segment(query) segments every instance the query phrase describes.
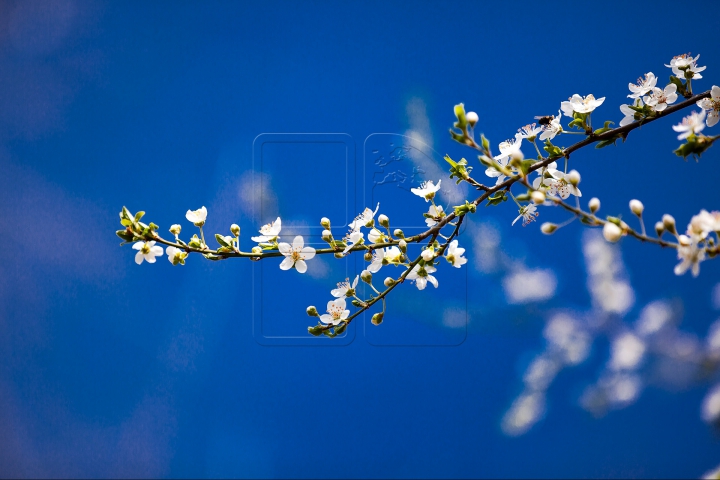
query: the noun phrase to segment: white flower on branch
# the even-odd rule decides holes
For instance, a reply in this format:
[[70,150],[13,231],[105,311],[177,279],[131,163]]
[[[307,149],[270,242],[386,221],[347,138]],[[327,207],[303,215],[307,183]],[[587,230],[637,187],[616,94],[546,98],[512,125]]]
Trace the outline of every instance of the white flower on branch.
[[570,173],[566,174],[565,173],[555,169],[548,169],[548,172],[551,174],[552,178],[546,180],[548,188],[547,193],[551,196],[559,196],[563,199],[568,198],[571,194],[581,198],[582,195],[580,191],[570,180],[574,178]]
[[520,152],[520,148],[522,144],[522,137],[520,133],[519,133],[514,136],[514,140],[508,140],[501,142],[498,147],[501,153],[493,158],[497,161],[509,158],[516,154]]
[[157,258],[154,258],[163,254],[163,248],[160,246],[156,246],[156,241],[141,242],[143,241],[134,243],[132,248],[138,251],[135,256],[135,261],[139,266],[143,261],[147,261],[149,263],[155,263]]
[[376,228],[373,227],[368,234],[368,240],[372,243],[384,242],[384,241],[388,240],[386,235],[381,231]]
[[436,278],[431,274],[437,271],[437,269],[431,265],[420,266],[419,264],[413,268],[406,278],[409,280],[414,280],[419,291],[425,289],[428,281],[436,288],[438,287],[438,282]]
[[[486,175],[491,178],[496,178],[496,185],[498,185],[505,181],[505,179],[508,177],[496,168],[488,167],[485,172]],[[509,160],[508,156],[496,161],[500,166],[504,168],[508,166]]]
[[202,206],[200,209],[192,211],[191,209],[186,212],[186,219],[195,225],[199,227],[203,226],[206,220],[207,214],[207,210],[205,206]]
[[466,258],[462,256],[466,249],[458,247],[458,239],[453,239],[448,246],[447,251],[445,258],[453,267],[459,268],[467,262]]
[[168,256],[168,260],[174,265],[182,264],[183,266],[185,263],[185,259],[188,255],[188,253],[184,251],[173,246],[168,246],[166,249],[166,253]]
[[567,101],[561,102],[561,109],[564,114],[570,118],[574,118],[573,112],[580,113],[590,113],[604,102],[605,96],[595,100],[594,95],[590,94],[585,97],[581,97],[579,94],[575,94]]
[[652,72],[648,72],[645,76],[638,79],[636,84],[628,84],[629,89],[632,93],[627,96],[630,98],[636,99],[641,97],[652,90],[655,86],[657,82],[657,78]]
[[678,98],[676,85],[671,83],[662,89],[656,87],[652,89],[651,95],[643,97],[643,99],[647,105],[651,107],[655,112],[660,112],[666,109],[668,105],[674,103]]
[[428,201],[434,197],[436,192],[440,190],[441,180],[439,180],[436,186],[431,179],[430,181],[423,182],[419,188],[411,188],[412,193],[421,197]]
[[704,98],[696,102],[697,106],[707,112],[706,126],[711,127],[718,123],[718,120],[720,116],[720,87],[714,85],[711,90],[711,98]]
[[[620,122],[619,126],[624,126],[629,124],[635,121],[635,116],[638,112],[631,109],[630,105],[620,105],[620,110],[625,116]],[[638,98],[635,102],[634,107],[643,107],[643,102]]]
[[346,278],[344,282],[339,282],[337,285],[338,288],[332,290],[331,293],[334,297],[338,298],[349,297],[355,295],[355,290],[359,280],[359,275],[356,276],[352,284],[350,284],[349,279]]
[[520,218],[523,218],[523,226],[526,226],[532,222],[536,220],[536,218],[540,213],[536,212],[537,208],[533,203],[528,205],[524,206],[519,209],[519,214],[512,223],[513,226]]
[[699,274],[699,263],[705,259],[705,249],[698,246],[697,240],[693,238],[689,238],[682,235],[680,237],[680,244],[677,249],[678,251],[678,259],[682,261],[674,268],[674,273],[679,276],[684,274],[689,269],[691,269],[692,275],[696,278]]
[[379,201],[374,211],[366,207],[363,212],[359,214],[349,226],[352,231],[359,231],[361,227],[365,226],[372,220],[379,209]]
[[709,233],[713,232],[720,231],[720,212],[716,211],[711,213],[703,209],[700,213],[692,217],[687,229],[687,235],[699,241],[704,240],[708,235]]
[[364,236],[363,232],[356,231],[352,231],[345,239],[347,245],[343,252],[345,254],[352,248],[359,243],[362,243],[363,236]]
[[689,115],[683,118],[681,123],[672,127],[675,131],[680,133],[677,138],[681,140],[685,139],[691,135],[700,133],[705,127],[704,121],[706,116],[706,110],[702,110],[699,112],[693,112]]
[[382,266],[392,263],[397,264],[401,263],[402,252],[396,245],[382,249],[378,249],[373,252],[373,259],[371,263],[366,269],[373,274],[378,272]]
[[444,211],[443,206],[430,205],[428,213],[432,217],[424,219],[428,227],[433,227],[446,216]]
[[563,129],[561,123],[561,113],[559,109],[557,116],[553,116],[550,122],[543,126],[543,131],[540,137],[540,141],[551,140],[558,134],[562,133]]
[[686,72],[690,72],[690,78],[701,79],[702,77],[699,72],[705,71],[706,67],[698,67],[696,63],[700,55],[699,54],[694,58],[689,54],[683,54],[673,58],[670,63],[670,65],[665,64],[665,66],[671,68],[674,75],[680,78],[685,78]]
[[328,302],[327,307],[327,314],[324,314],[319,317],[322,322],[326,324],[338,325],[342,321],[349,317],[350,311],[346,309],[346,303],[345,298],[340,298]]
[[271,242],[276,240],[281,230],[282,224],[279,216],[275,221],[267,224],[261,227],[259,231],[261,234],[261,236],[251,237],[252,240],[256,242]]
[[299,273],[305,273],[307,269],[306,260],[312,259],[316,253],[315,249],[311,247],[304,247],[304,242],[303,237],[298,235],[294,238],[292,246],[286,242],[279,243],[278,248],[281,254],[285,256],[285,259],[281,262],[280,267],[281,270],[288,270],[294,266]]
[[518,135],[523,139],[535,139],[543,130],[543,126],[538,126],[534,123],[521,127],[518,131]]

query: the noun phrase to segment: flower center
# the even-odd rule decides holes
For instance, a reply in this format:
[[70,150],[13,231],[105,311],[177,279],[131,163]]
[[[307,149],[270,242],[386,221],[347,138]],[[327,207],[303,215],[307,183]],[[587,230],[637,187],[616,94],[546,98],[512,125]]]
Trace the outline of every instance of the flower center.
[[150,247],[148,243],[145,243],[142,248],[141,251],[143,254],[149,254],[150,252]]
[[297,249],[293,249],[291,256],[294,262],[298,262],[297,261],[302,259],[300,249],[296,248]]

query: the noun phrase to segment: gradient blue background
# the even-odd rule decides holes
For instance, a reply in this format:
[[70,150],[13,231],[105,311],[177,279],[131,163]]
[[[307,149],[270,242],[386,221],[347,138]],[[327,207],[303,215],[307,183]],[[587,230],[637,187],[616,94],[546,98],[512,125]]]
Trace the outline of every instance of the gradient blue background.
[[[361,337],[344,347],[267,347],[254,341],[250,313],[251,264],[240,261],[210,263],[192,257],[185,268],[174,268],[165,260],[136,267],[130,247],[119,248],[115,235],[120,206],[143,211],[164,230],[183,219],[187,208],[209,207],[208,232],[223,231],[236,221],[247,235],[258,227],[236,193],[238,180],[251,169],[253,140],[258,134],[278,132],[337,132],[351,135],[361,163],[363,139],[374,132],[404,132],[410,127],[406,103],[416,97],[425,103],[436,150],[457,157],[472,155],[447,137],[454,103],[463,102],[481,116],[479,129],[497,143],[537,116],[557,112],[559,102],[576,93],[608,97],[596,118],[620,121],[628,83],[650,70],[665,80],[670,57],[685,52],[701,53],[700,65],[709,65],[696,91],[720,82],[715,2],[540,2],[503,5],[487,2],[371,2],[338,4],[329,2],[58,2],[0,2],[0,240],[0,476],[121,477],[339,477],[698,476],[720,462],[718,437],[698,416],[706,384],[675,392],[650,388],[636,404],[597,420],[575,406],[580,385],[593,379],[606,358],[607,345],[597,344],[588,363],[562,374],[551,390],[547,417],[525,436],[509,439],[500,431],[500,419],[519,390],[518,366],[526,352],[541,348],[542,316],[536,308],[508,307],[489,286],[498,279],[469,274],[471,321],[466,341],[455,347],[376,347]],[[699,163],[682,161],[670,152],[678,144],[670,127],[677,119],[663,119],[632,134],[624,146],[574,154],[586,197],[599,195],[606,214],[626,212],[629,198],[643,198],[650,220],[671,212],[682,225],[701,208],[718,208],[718,151],[709,151]],[[719,280],[719,262],[705,262],[699,279],[673,276],[674,253],[624,240],[622,249],[640,306],[658,297],[683,299],[686,330],[702,335],[718,314],[711,309],[710,290]],[[589,306],[577,223],[548,238],[534,227],[509,229],[517,210],[507,203],[492,211],[481,209],[524,246],[527,264],[557,269],[558,296],[543,308]],[[297,277],[287,274],[281,287],[283,302],[296,305],[300,323],[307,304],[324,305],[325,298],[292,287]],[[278,193],[279,205],[312,192],[310,184]]]

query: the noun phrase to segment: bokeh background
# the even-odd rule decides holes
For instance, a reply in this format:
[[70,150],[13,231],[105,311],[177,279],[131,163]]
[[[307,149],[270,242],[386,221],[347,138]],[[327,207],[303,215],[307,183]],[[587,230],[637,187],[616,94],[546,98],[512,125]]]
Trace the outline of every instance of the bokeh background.
[[[426,203],[399,187],[374,196],[365,139],[376,132],[404,135],[403,147],[428,154],[411,160],[435,181],[445,168],[440,155],[467,156],[479,179],[483,172],[470,151],[448,139],[454,103],[479,112],[479,127],[496,145],[538,115],[556,114],[560,102],[575,93],[607,97],[593,119],[619,121],[629,82],[651,70],[664,82],[671,71],[662,65],[679,53],[701,53],[699,64],[709,66],[694,88],[703,91],[720,82],[715,2],[636,2],[452,2],[103,2],[59,0],[0,2],[0,214],[0,477],[697,477],[720,463],[720,440],[711,423],[720,414],[717,366],[720,263],[703,262],[699,278],[673,276],[675,253],[626,239],[613,249],[576,223],[547,238],[536,226],[510,226],[518,211],[509,203],[477,211],[460,238],[470,261],[462,271],[444,267],[438,291],[419,292],[410,284],[390,304],[384,325],[366,334],[367,318],[336,343],[274,345],[256,329],[258,292],[296,314],[282,317],[283,325],[307,326],[306,305],[324,306],[335,283],[360,271],[362,261],[311,260],[307,277],[282,271],[269,259],[261,282],[249,261],[208,262],[192,256],[185,267],[172,267],[165,257],[137,267],[130,247],[118,248],[119,209],[142,210],[165,232],[171,223],[183,223],[185,239],[193,229],[184,219],[185,210],[208,206],[207,232],[227,234],[230,223],[242,225],[244,249],[259,226],[282,214],[287,226],[310,232],[331,206],[321,195],[335,179],[349,187],[332,217],[337,226],[372,202],[412,212],[421,226]],[[676,117],[658,121],[631,134],[625,145],[575,153],[571,166],[582,172],[583,201],[600,196],[603,212],[634,221],[626,205],[632,197],[644,200],[648,225],[670,212],[682,227],[700,208],[718,209],[718,151],[710,150],[698,163],[674,157]],[[350,137],[346,163],[283,156],[262,172],[253,141],[262,133],[342,133]],[[563,212],[544,208],[539,220],[563,221]],[[459,192],[445,187],[440,197],[447,206]],[[566,146],[575,138],[567,135],[555,142]]]

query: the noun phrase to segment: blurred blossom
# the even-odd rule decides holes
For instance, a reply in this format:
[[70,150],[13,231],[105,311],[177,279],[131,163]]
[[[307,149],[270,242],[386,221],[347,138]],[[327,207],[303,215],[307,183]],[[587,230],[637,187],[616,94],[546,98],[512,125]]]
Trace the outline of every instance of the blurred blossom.
[[523,376],[523,380],[527,388],[533,390],[546,390],[562,367],[562,364],[556,359],[546,354],[541,354],[534,359],[528,367]]
[[[237,188],[238,195],[241,201],[244,211],[248,213],[257,212],[261,210],[266,214],[268,218],[277,216],[278,208],[278,202],[277,197],[272,187],[272,180],[270,175],[266,173],[249,171],[242,175]],[[256,223],[262,223],[266,219],[261,219]]]
[[620,335],[613,340],[611,350],[611,358],[608,366],[613,370],[628,370],[636,368],[642,360],[646,349],[645,344],[637,337],[631,333],[627,332]]
[[527,392],[520,395],[514,402],[502,420],[501,428],[506,435],[513,436],[521,435],[528,431],[535,423],[541,419],[545,409],[545,397],[544,393],[533,392],[527,393]]
[[720,480],[720,464],[719,466],[712,470],[707,472],[703,475],[702,479],[709,480]]
[[461,328],[466,326],[467,322],[467,312],[465,309],[455,308],[449,308],[444,311],[443,316],[443,325],[450,328]]
[[642,311],[635,325],[635,329],[638,334],[642,336],[653,335],[672,323],[673,317],[673,312],[669,304],[664,301],[655,301],[648,304]]
[[588,332],[576,321],[566,314],[558,314],[553,316],[546,326],[543,333],[544,336],[552,348],[560,354],[564,362],[572,365],[580,363],[587,357],[591,343],[591,338]]
[[638,399],[642,389],[642,382],[639,375],[632,373],[614,373],[604,376],[594,385],[587,387],[581,396],[579,402],[581,407],[596,416],[604,415],[610,409],[623,408],[633,403]]
[[710,325],[706,342],[707,353],[710,359],[716,361],[720,361],[720,318]]
[[557,282],[555,274],[550,269],[537,269],[533,270],[523,269],[513,272],[504,277],[503,282],[503,286],[507,299],[510,304],[521,304],[546,300],[553,297],[555,293]]
[[478,271],[482,273],[492,273],[498,270],[501,266],[499,261],[501,257],[499,250],[501,239],[501,235],[498,229],[494,226],[488,223],[483,222],[476,225],[471,223],[468,228],[475,230],[469,233],[474,243],[474,248],[473,252],[475,259],[475,265]]
[[717,284],[716,284],[712,291],[712,296],[711,294],[713,308],[718,309],[720,309],[720,283],[719,283]]
[[720,421],[720,384],[716,384],[708,393],[704,399],[702,404],[701,415],[704,422],[713,423]]
[[597,231],[585,231],[583,238],[583,252],[585,256],[588,275],[588,288],[594,304],[607,313],[624,314],[631,308],[635,301],[634,291],[626,279],[622,260],[616,246],[606,243]]

